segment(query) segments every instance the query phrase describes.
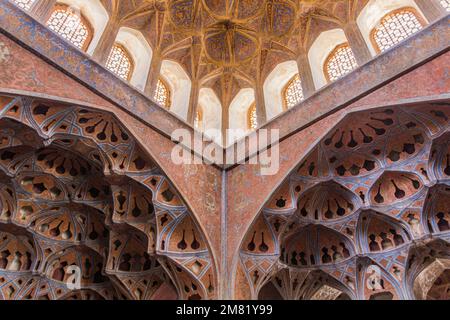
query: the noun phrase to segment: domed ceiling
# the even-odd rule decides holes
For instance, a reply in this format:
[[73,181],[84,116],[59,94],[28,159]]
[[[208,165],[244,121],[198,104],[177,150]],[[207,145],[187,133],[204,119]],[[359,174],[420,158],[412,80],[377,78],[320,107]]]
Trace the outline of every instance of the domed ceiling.
[[214,90],[224,106],[228,106],[240,88],[258,88],[275,65],[286,60],[294,60],[309,47],[316,36],[325,30],[341,26],[363,8],[368,0],[166,0],[101,0],[111,17],[117,18],[122,25],[140,30],[151,44],[154,53],[165,59],[171,59],[181,63],[197,87],[209,87]]

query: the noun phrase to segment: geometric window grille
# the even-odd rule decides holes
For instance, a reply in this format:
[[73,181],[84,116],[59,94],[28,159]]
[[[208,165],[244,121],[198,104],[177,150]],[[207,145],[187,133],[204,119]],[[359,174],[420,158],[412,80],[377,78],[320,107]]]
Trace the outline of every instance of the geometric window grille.
[[248,121],[249,129],[253,129],[252,130],[256,129],[258,125],[257,118],[256,107],[256,103],[254,102],[250,107],[248,110]]
[[393,13],[386,15],[381,21],[379,26],[373,30],[372,36],[380,52],[382,52],[397,44],[423,28],[423,25],[415,13],[410,9],[401,9]]
[[130,78],[132,73],[133,65],[132,61],[129,54],[124,47],[118,44],[114,44],[107,61],[106,66],[108,69],[117,75],[121,78],[128,81]]
[[299,103],[304,100],[304,98],[302,86],[299,73],[298,75],[297,73],[286,85],[283,91],[284,105],[285,109],[288,109],[293,107]]
[[75,12],[71,7],[58,5],[56,9],[53,12],[46,25],[51,29],[56,32],[62,37],[67,40],[77,47],[81,49],[85,49],[89,44],[91,37],[91,30],[86,20],[82,17],[80,13]]
[[25,10],[29,10],[32,6],[36,0],[14,0],[15,4],[19,7]]
[[358,66],[356,60],[350,47],[347,42],[336,47],[331,53],[326,60],[325,67],[325,72],[327,79],[331,82],[336,80],[340,78],[346,74],[350,72]]
[[450,0],[440,0],[441,5],[447,10],[445,11],[450,11]]
[[167,85],[162,79],[158,79],[158,80],[155,92],[154,99],[159,105],[167,109],[171,108],[170,107],[170,92]]
[[194,121],[194,125],[196,129],[202,130],[202,126],[203,114],[202,107],[199,105],[197,109],[196,115]]

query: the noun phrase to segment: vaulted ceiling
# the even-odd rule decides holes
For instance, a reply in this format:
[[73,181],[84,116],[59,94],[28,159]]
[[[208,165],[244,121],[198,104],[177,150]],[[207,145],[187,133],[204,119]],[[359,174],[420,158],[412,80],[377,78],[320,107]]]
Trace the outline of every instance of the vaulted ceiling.
[[227,107],[240,88],[259,87],[275,65],[286,60],[294,60],[309,48],[316,37],[324,30],[341,27],[350,20],[354,20],[369,0],[146,0],[101,0],[111,17],[122,25],[140,30],[151,45],[154,52],[163,58],[177,61],[184,67],[194,83],[201,87],[209,87],[214,90],[224,106]]

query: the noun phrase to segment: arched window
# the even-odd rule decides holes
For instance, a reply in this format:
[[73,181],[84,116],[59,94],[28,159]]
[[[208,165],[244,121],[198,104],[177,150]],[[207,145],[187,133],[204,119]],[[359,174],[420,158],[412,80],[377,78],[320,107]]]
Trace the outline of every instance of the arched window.
[[372,40],[380,52],[382,52],[402,41],[422,29],[425,23],[415,11],[413,8],[404,8],[390,13],[381,19],[379,26],[372,31]]
[[330,54],[327,58],[324,65],[324,72],[328,81],[332,82],[340,78],[346,74],[350,72],[358,66],[356,60],[350,47],[347,42],[343,44],[338,45]]
[[121,45],[116,43],[113,47],[106,63],[106,67],[111,71],[118,75],[122,79],[129,81],[131,77],[133,71],[134,65],[130,55],[125,48]]
[[62,37],[71,42],[72,44],[81,49],[86,50],[92,38],[92,29],[86,19],[82,16],[80,12],[76,12],[73,8],[63,5],[57,5],[47,23],[48,27],[58,33]]
[[168,86],[164,81],[164,80],[160,78],[157,83],[156,89],[155,91],[154,100],[161,106],[167,109],[171,108],[170,107],[170,91]]
[[299,74],[296,74],[286,85],[283,90],[283,96],[284,108],[285,110],[294,106],[304,100],[304,94],[303,96],[302,86]]
[[197,110],[194,121],[194,126],[199,129],[201,130],[203,126],[202,127],[203,117],[203,111],[201,106],[199,105],[197,109]]
[[445,11],[450,11],[450,0],[440,0],[441,5],[447,10]]
[[30,10],[36,0],[14,0],[15,4],[19,7],[25,10]]
[[257,103],[254,103],[249,107],[248,112],[248,123],[249,129],[256,129],[258,125],[257,121],[256,104]]

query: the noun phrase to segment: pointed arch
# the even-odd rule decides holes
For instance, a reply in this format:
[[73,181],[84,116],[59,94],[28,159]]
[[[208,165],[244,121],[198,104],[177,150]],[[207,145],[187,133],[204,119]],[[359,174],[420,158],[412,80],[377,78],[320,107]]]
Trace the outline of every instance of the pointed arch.
[[352,240],[344,235],[332,229],[319,225],[310,225],[302,227],[295,231],[291,231],[285,239],[281,241],[281,246],[285,251],[285,255],[279,258],[290,266],[308,267],[332,264],[340,262],[350,258],[357,253]]
[[129,80],[130,84],[141,90],[144,90],[147,80],[151,62],[153,55],[152,49],[142,33],[134,29],[126,27],[121,27],[118,32],[115,42],[126,50],[132,61],[132,72],[130,72]]
[[304,100],[304,96],[303,91],[301,79],[299,74],[295,74],[289,81],[285,86],[282,91],[283,101],[283,105],[286,110],[293,107],[298,104],[302,101]]
[[[107,291],[107,297],[111,298],[124,288],[126,298],[139,299],[151,298],[158,288],[170,279],[174,283],[192,284],[191,295],[182,295],[182,288],[176,288],[180,298],[195,297],[207,299],[216,296],[215,269],[208,243],[203,231],[165,175],[156,168],[153,159],[141,149],[139,143],[114,115],[102,111],[50,101],[5,97],[2,101],[0,121],[11,123],[9,130],[0,132],[1,141],[9,141],[1,147],[0,171],[15,165],[17,171],[11,171],[9,179],[19,181],[13,197],[19,210],[15,210],[6,222],[13,221],[21,228],[33,233],[39,257],[33,270],[43,275],[37,278],[45,282],[51,292],[55,282],[47,280],[66,281],[70,275],[68,267],[77,265],[85,276],[81,286]],[[57,299],[68,293],[62,289],[46,296],[50,299]],[[22,136],[24,126],[33,129],[37,135]],[[114,173],[118,180],[108,181],[104,176]],[[174,258],[181,254],[187,258],[181,262]],[[5,198],[0,184],[0,202]],[[31,147],[18,149],[18,144]],[[43,139],[52,142],[44,146]],[[184,281],[176,281],[182,275]],[[182,244],[185,240],[188,251]]]
[[133,73],[134,69],[134,62],[131,57],[126,48],[119,44],[115,43],[112,48],[107,60],[106,66],[110,71],[114,73],[119,77],[126,81],[129,81]]
[[249,131],[248,115],[248,111],[251,107],[255,101],[255,94],[254,89],[250,88],[244,88],[239,91],[234,98],[230,104],[229,111],[229,129],[241,130],[234,135],[229,134],[227,138],[227,145],[229,145],[236,141],[243,136]]
[[59,0],[55,8],[55,10],[58,6],[62,6],[65,8],[72,8],[73,11],[79,15],[81,14],[84,18],[89,24],[92,30],[91,34],[90,43],[83,49],[89,54],[93,54],[94,51],[105,29],[109,19],[109,16],[106,10],[102,4],[100,0],[92,0],[88,1],[80,0]]
[[360,270],[358,278],[359,297],[366,300],[398,300],[405,299],[405,297],[399,282],[380,265],[374,261],[368,258],[359,258],[357,264],[357,268]]
[[337,80],[345,75],[350,72],[358,66],[354,55],[348,43],[342,43],[334,48],[333,50],[326,59],[324,65],[324,73],[326,77],[328,82],[331,82]]
[[203,132],[206,132],[210,137],[216,139],[214,140],[222,145],[222,106],[220,101],[213,89],[204,87],[200,89],[199,94],[198,102],[199,110],[201,110],[201,121],[202,119],[201,127],[197,128]]
[[156,102],[162,107],[169,110],[171,106],[172,96],[172,92],[164,79],[160,77],[157,82],[155,92],[153,97],[155,101]]
[[171,98],[170,102],[170,106],[168,109],[176,114],[181,118],[185,120],[187,119],[187,117],[190,100],[191,87],[192,83],[190,78],[184,69],[179,63],[172,60],[163,60],[161,67],[160,74],[161,79],[166,83],[170,91]]
[[379,52],[377,47],[372,40],[372,32],[379,24],[383,17],[402,8],[412,8],[424,25],[428,22],[414,0],[392,0],[388,1],[382,0],[370,0],[359,14],[356,21],[366,43],[373,56],[376,56]]
[[286,61],[279,64],[272,70],[265,80],[263,86],[266,111],[268,121],[277,115],[287,109],[285,105],[285,97],[284,97],[286,85],[288,85],[289,81],[299,73],[297,62],[293,60],[289,61]]
[[394,46],[420,30],[425,26],[425,22],[414,8],[402,8],[391,12],[383,17],[377,27],[372,30],[371,34],[371,38],[373,45],[377,50],[379,52],[383,52]]
[[[331,76],[326,77],[328,72],[326,72],[328,63],[335,57],[334,54],[340,49],[343,44],[348,48],[348,41],[343,29],[333,29],[321,33],[315,40],[309,50],[308,55],[315,87],[318,89],[326,85]],[[352,68],[355,67],[356,61],[350,60],[352,62],[348,65]]]
[[[239,249],[239,281],[248,281],[249,297],[256,297],[259,290],[281,265],[296,270],[323,270],[332,275],[336,274],[341,281],[355,292],[354,297],[364,299],[404,299],[408,297],[403,280],[409,277],[408,251],[414,244],[414,239],[424,237],[421,227],[427,220],[421,216],[427,201],[434,202],[434,197],[427,197],[427,189],[435,182],[446,183],[445,170],[447,166],[446,156],[448,147],[446,143],[448,124],[442,121],[450,116],[446,107],[424,103],[411,108],[389,106],[358,110],[346,114],[310,148],[308,153],[301,159],[267,199],[242,238]],[[384,235],[375,241],[385,250],[370,250],[370,240],[361,238],[369,236],[369,231]],[[371,283],[367,291],[367,279],[372,280],[374,268],[366,275],[366,268],[371,265],[377,266],[382,282]],[[260,233],[272,232],[272,243],[263,240],[269,249],[265,252],[256,250],[262,242]],[[437,238],[448,239],[448,232],[434,232]],[[367,210],[380,212],[379,216],[366,215]],[[433,252],[449,252],[443,245]],[[418,121],[419,116],[430,119],[428,123]],[[434,139],[428,136],[427,129],[434,131]],[[340,207],[332,205],[336,198]],[[444,200],[440,207],[448,208]],[[413,261],[422,261],[419,256]],[[329,209],[327,198],[331,199]]]
[[363,211],[359,218],[357,230],[357,241],[361,249],[361,252],[380,252],[392,250],[410,242],[412,238],[407,224],[402,221],[399,221],[393,218],[377,212],[368,210],[370,211]]

